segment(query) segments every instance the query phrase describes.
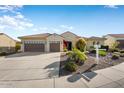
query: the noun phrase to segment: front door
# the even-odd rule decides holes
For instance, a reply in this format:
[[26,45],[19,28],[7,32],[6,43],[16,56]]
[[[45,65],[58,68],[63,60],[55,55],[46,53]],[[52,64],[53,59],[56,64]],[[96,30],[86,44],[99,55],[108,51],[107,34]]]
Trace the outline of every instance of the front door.
[[72,50],[72,42],[71,41],[67,41],[67,48],[68,50]]

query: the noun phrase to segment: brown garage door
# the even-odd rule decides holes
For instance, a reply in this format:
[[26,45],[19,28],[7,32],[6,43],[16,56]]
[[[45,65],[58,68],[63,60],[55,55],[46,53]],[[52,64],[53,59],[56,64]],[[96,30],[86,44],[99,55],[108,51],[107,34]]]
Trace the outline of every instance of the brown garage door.
[[60,52],[60,43],[50,43],[50,52]]
[[25,44],[24,50],[26,51],[24,52],[44,52],[45,50],[45,45],[43,44]]

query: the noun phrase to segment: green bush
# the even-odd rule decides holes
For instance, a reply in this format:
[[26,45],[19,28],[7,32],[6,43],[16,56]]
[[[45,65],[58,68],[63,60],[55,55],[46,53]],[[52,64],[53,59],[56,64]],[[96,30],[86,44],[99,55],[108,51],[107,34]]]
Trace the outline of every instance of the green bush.
[[71,62],[68,62],[66,63],[64,68],[69,71],[73,72],[77,70],[77,65],[75,63]]
[[90,53],[95,54],[96,54],[96,50],[94,49],[95,50],[91,50]]
[[64,48],[64,52],[67,52],[68,51],[67,48]]
[[124,57],[124,53],[120,53],[120,57]]
[[86,41],[83,39],[79,39],[76,43],[76,48],[80,50],[82,52],[86,51]]
[[71,61],[75,61],[76,63],[80,62],[84,62],[87,58],[87,57],[84,52],[82,52],[79,50],[75,48],[72,50],[72,51],[67,53],[68,56]]
[[1,51],[0,56],[6,56],[8,54],[6,52],[2,52]]
[[120,53],[124,53],[124,50],[120,50]]
[[16,44],[15,49],[16,52],[19,52],[17,51],[21,49],[21,44]]
[[118,59],[119,59],[119,55],[115,54],[113,54],[111,59],[115,60]]
[[117,48],[112,48],[108,50],[111,52],[117,52],[121,51]]
[[107,52],[103,50],[99,50],[99,55],[102,56],[106,56],[107,54]]

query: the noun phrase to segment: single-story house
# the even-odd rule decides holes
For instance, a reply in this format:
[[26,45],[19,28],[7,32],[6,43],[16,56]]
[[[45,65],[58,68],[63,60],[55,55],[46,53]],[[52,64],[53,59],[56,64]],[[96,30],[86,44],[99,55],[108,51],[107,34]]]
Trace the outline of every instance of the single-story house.
[[63,51],[63,50],[65,47],[69,50],[73,49],[71,48],[76,46],[75,45],[75,44],[78,39],[83,38],[79,36],[78,36],[75,34],[71,32],[67,31],[68,32],[65,32],[60,35],[55,33],[53,34],[47,33],[41,34],[31,35],[19,37],[20,40],[21,38],[22,45],[22,49],[20,49],[24,52],[58,52]]
[[107,38],[99,37],[92,36],[92,37],[86,39],[87,45],[87,49],[89,49],[95,45],[97,44],[101,46],[101,45],[105,45],[105,43],[104,43],[106,39]]
[[15,40],[7,35],[3,33],[0,33],[0,52],[7,52],[5,53],[15,52],[16,40]]
[[118,48],[119,46],[120,49],[124,49],[124,34],[109,34],[105,36],[103,36],[107,39],[105,41],[105,45],[108,45],[110,49],[111,48],[112,48],[113,45],[116,41],[119,42]]
[[99,37],[92,37],[88,38],[79,36],[69,31],[68,31],[66,32],[65,32],[61,34],[60,35],[55,33],[53,34],[47,33],[41,34],[31,35],[19,37],[17,38],[21,39],[22,45],[21,50],[24,52],[60,52],[61,50],[61,53],[64,49],[65,48],[69,49],[67,50],[72,50],[73,46],[74,48],[76,43],[79,39],[83,38],[82,39],[86,40],[87,44],[87,49],[91,47],[92,46],[97,43],[97,44],[99,43],[100,45],[104,45],[105,38]]

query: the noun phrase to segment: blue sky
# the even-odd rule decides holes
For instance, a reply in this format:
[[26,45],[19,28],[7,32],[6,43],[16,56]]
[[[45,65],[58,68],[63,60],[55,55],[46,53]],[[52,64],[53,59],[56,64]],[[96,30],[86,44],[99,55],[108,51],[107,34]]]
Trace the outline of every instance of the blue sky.
[[26,5],[24,6],[0,6],[0,32],[6,33],[7,34],[12,37],[16,39],[20,36],[34,34],[45,33],[49,32],[50,33],[56,33],[60,34],[66,31],[70,31],[78,35],[86,37],[95,36],[101,36],[112,33],[119,33],[119,34],[124,32],[124,6],[113,6],[115,5],[107,6],[103,6],[98,5],[94,6],[89,5],[83,6],[85,5],[77,6],[79,5],[74,6],[68,5],[70,6],[58,6],[32,5]]

